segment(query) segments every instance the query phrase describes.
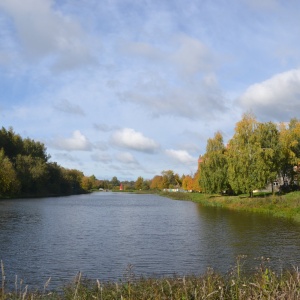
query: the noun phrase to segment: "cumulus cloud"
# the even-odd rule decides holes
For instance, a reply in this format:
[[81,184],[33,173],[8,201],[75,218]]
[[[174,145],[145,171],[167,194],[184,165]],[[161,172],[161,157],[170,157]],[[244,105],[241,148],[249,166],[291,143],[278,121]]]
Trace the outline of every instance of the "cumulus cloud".
[[74,131],[71,138],[59,138],[54,141],[51,143],[53,147],[61,150],[72,151],[89,151],[93,148],[91,144],[85,136],[78,130],[77,130],[75,131]]
[[33,59],[42,58],[55,59],[55,67],[57,70],[70,69],[90,62],[93,60],[90,52],[86,45],[87,39],[79,23],[69,17],[65,16],[60,12],[53,9],[53,1],[49,0],[25,0],[21,1],[15,0],[0,0],[0,7],[8,14],[12,17],[13,22],[18,38],[22,43],[27,56]]
[[120,162],[126,164],[138,164],[137,160],[134,157],[131,153],[127,152],[120,152],[122,153],[117,153],[116,155],[116,159]]
[[165,151],[168,156],[174,159],[179,162],[188,164],[192,163],[196,163],[197,162],[197,158],[192,157],[187,151],[183,150],[177,150],[169,149]]
[[66,99],[64,99],[54,105],[54,108],[58,110],[66,113],[80,115],[84,116],[85,114],[82,108],[78,105],[72,103],[68,100]]
[[111,142],[115,145],[119,147],[130,149],[142,152],[151,153],[155,152],[159,147],[159,145],[153,140],[144,136],[143,135],[142,133],[138,132],[133,129],[129,128],[124,128],[114,132],[111,137]]
[[300,69],[296,69],[278,74],[265,81],[250,86],[238,100],[239,104],[246,110],[252,110],[256,116],[260,116],[264,118],[269,118],[281,121],[295,117],[295,115],[300,109]]

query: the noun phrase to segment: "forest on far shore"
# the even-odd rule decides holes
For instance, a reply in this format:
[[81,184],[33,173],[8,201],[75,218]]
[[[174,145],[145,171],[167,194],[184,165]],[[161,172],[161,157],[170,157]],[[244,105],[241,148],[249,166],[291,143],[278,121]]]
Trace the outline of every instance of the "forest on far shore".
[[0,198],[24,197],[47,196],[54,196],[76,194],[83,193],[87,191],[85,184],[86,180],[84,175],[81,171],[73,169],[67,169],[60,166],[54,162],[49,162],[50,157],[46,152],[44,144],[29,138],[23,138],[18,134],[14,133],[13,128],[5,129],[3,126],[0,132]]

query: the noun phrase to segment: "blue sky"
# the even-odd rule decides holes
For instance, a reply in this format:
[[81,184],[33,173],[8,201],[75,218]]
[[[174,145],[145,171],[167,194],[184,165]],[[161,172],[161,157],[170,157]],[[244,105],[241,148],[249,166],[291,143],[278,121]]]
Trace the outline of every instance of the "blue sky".
[[225,142],[232,137],[236,123],[245,112],[252,111],[260,121],[286,122],[295,117],[300,117],[300,2],[296,0],[283,1],[275,0],[103,0],[0,0],[0,125],[7,128],[11,126],[16,133],[44,143],[52,160],[67,168],[81,169],[87,176],[94,174],[98,179],[110,179],[115,175],[121,180],[136,180],[139,175],[149,180],[169,168],[179,175],[196,172],[198,155],[205,153],[206,141],[218,130],[222,132]]

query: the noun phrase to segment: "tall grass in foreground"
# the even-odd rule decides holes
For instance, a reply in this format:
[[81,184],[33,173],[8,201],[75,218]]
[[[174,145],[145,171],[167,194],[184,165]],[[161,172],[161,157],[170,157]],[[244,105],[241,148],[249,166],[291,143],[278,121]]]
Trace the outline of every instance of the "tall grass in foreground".
[[148,299],[166,299],[183,300],[192,299],[260,299],[300,299],[300,271],[296,268],[289,271],[283,271],[279,274],[272,271],[263,260],[253,275],[245,275],[242,268],[243,262],[243,257],[238,257],[236,265],[227,275],[221,275],[217,273],[212,269],[208,268],[205,274],[201,276],[194,276],[163,278],[159,279],[151,278],[135,278],[133,271],[121,281],[117,282],[104,282],[88,280],[83,278],[81,272],[77,275],[73,282],[64,287],[61,292],[48,291],[46,285],[42,291],[28,291],[27,287],[21,288],[16,286],[14,291],[9,291],[5,289],[5,276],[3,264],[1,262],[2,276],[2,280],[0,294],[0,300],[13,299],[99,299],[103,300],[108,299]]

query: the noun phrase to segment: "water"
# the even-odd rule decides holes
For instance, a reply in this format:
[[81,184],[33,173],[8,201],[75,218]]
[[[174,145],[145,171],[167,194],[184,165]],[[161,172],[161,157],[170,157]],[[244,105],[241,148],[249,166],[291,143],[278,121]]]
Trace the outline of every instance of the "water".
[[42,288],[45,282],[51,277],[50,288],[57,288],[71,281],[79,271],[88,278],[113,281],[124,279],[131,265],[136,276],[165,276],[193,274],[203,274],[209,266],[218,271],[227,272],[234,266],[237,255],[248,255],[249,268],[260,263],[253,260],[262,256],[270,258],[276,268],[295,266],[300,264],[300,225],[287,221],[256,214],[236,212],[214,208],[203,207],[192,202],[176,201],[154,195],[141,195],[121,193],[104,193],[56,198],[5,200],[0,201],[0,259],[4,262],[6,279],[13,286],[16,276],[30,286]]

